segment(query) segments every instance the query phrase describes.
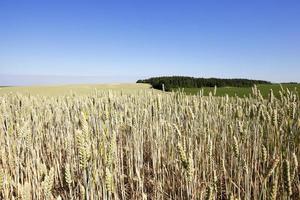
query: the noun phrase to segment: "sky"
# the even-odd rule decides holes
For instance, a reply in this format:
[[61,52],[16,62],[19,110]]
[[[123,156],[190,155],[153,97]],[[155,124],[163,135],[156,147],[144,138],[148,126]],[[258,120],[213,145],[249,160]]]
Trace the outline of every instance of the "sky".
[[251,1],[235,0],[123,0],[94,0],[0,0],[0,85],[15,85],[81,82],[134,82],[138,79],[152,76],[173,75],[182,75],[198,77],[243,78],[259,79],[277,82],[300,81],[300,1],[296,0],[255,0]]

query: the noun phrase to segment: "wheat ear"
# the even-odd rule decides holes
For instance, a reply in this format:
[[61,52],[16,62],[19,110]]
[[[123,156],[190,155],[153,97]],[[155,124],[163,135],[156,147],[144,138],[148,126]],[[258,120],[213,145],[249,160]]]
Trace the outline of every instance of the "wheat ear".
[[289,162],[288,160],[284,160],[283,165],[283,175],[284,183],[284,187],[289,197],[290,196],[292,195],[291,179],[290,172],[290,167]]

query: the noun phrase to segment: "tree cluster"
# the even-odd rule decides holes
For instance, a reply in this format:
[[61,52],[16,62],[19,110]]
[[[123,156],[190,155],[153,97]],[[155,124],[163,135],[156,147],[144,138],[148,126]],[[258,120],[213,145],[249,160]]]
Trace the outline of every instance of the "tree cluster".
[[164,84],[165,91],[169,91],[175,88],[191,88],[212,87],[216,86],[219,87],[250,87],[254,85],[255,84],[271,84],[271,82],[261,80],[239,79],[231,79],[209,78],[199,78],[183,76],[164,76],[160,77],[155,77],[147,79],[142,80],[138,80],[137,83],[146,83],[151,84],[153,88],[162,90]]

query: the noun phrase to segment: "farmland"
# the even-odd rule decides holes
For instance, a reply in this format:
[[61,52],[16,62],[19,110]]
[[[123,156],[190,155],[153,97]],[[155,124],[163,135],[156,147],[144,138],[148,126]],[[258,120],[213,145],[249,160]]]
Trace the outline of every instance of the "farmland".
[[[296,92],[299,93],[300,89],[300,84],[283,84],[280,86],[280,84],[259,84],[257,86],[261,93],[264,98],[267,98],[269,94],[271,89],[273,90],[275,96],[279,98],[279,91],[281,90],[281,86],[282,86],[283,89],[289,89],[290,91],[294,91],[296,87]],[[227,94],[232,97],[237,96],[241,97],[248,96],[252,91],[251,87],[219,87],[221,88],[217,88],[216,96],[224,96]],[[214,88],[212,87],[204,87],[202,88],[188,88],[172,89],[173,91],[177,91],[179,90],[187,94],[192,95],[199,93],[203,88],[204,96],[208,96],[211,91],[212,95],[214,92]]]
[[41,86],[30,86],[0,87],[0,95],[8,94],[9,93],[16,94],[31,95],[54,96],[59,96],[75,94],[78,95],[89,95],[93,92],[98,90],[105,91],[111,90],[112,91],[121,91],[125,93],[133,93],[139,91],[146,90],[150,88],[150,85],[146,84],[121,84],[118,83],[114,84],[81,84],[63,85]]
[[61,90],[47,90],[39,88],[30,91],[7,88],[2,88],[0,98],[0,198],[7,199],[156,199],[299,199],[300,189],[299,171],[300,147],[300,104],[299,93],[282,89],[280,99],[273,95],[265,101],[257,88],[253,88],[251,98],[202,96],[203,95],[186,95],[182,93],[164,93],[151,91],[148,85],[140,85],[138,90],[130,87],[123,93],[120,88],[107,88],[103,89],[74,90],[64,89],[63,95],[57,95]]

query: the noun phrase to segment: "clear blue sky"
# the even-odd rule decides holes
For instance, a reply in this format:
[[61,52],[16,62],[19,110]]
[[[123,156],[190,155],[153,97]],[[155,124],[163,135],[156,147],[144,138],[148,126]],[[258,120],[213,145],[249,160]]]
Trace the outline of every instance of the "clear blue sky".
[[[19,0],[0,0],[0,73],[1,77],[32,75],[38,76],[42,75],[77,76],[91,76],[124,77],[133,82],[136,78],[160,75],[189,75],[199,77],[222,77],[226,78],[239,77],[277,81],[300,81],[300,1],[276,0],[265,1],[221,0],[192,1],[186,0],[119,0],[94,1],[86,0]],[[9,81],[14,85],[14,77]]]

